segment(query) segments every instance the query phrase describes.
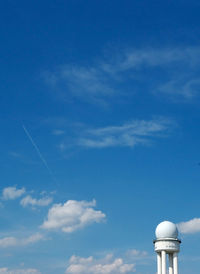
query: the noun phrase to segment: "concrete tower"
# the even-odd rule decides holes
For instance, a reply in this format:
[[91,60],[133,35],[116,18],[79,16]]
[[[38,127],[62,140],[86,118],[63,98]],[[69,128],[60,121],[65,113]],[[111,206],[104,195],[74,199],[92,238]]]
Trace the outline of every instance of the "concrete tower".
[[[165,221],[160,223],[157,227],[155,232],[156,238],[156,240],[154,240],[154,244],[155,250],[157,254],[157,274],[178,274],[178,257],[177,255],[180,249],[180,245],[181,241],[178,238],[178,231],[176,226],[173,222]],[[167,254],[169,261],[168,265],[169,267],[169,271],[167,271]]]

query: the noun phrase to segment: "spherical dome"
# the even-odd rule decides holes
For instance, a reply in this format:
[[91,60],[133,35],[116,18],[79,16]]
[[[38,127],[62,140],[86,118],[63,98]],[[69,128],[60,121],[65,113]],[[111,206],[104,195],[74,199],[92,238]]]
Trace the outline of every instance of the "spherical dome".
[[167,221],[163,221],[165,222],[161,222],[157,227],[155,233],[157,239],[164,238],[175,238],[175,240],[178,236],[178,231],[176,225],[174,223]]

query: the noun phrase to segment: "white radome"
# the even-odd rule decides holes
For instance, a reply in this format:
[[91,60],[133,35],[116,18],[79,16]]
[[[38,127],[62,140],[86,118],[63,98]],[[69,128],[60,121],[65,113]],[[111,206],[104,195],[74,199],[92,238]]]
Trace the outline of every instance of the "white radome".
[[157,239],[171,238],[176,239],[178,238],[178,230],[175,224],[171,222],[167,221],[164,221],[160,223],[156,228],[155,234]]

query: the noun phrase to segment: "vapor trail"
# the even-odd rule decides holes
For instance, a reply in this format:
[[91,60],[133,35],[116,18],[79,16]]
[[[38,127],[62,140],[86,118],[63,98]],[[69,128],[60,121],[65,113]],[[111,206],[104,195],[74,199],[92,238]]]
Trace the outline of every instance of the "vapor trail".
[[40,151],[38,147],[32,138],[30,134],[24,125],[22,125],[23,128],[27,136],[32,144],[41,160],[47,169],[49,173],[52,177],[54,181],[58,181],[55,178],[53,173],[49,166],[48,166],[47,162]]

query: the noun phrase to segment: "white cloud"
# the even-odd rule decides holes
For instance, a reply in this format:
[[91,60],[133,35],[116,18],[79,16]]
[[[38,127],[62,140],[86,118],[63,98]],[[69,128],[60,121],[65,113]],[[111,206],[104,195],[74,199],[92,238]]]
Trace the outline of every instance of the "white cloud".
[[41,272],[39,270],[31,268],[25,269],[10,269],[6,267],[2,267],[4,268],[0,268],[0,274],[41,274]]
[[42,234],[38,233],[37,233],[25,238],[8,237],[0,238],[0,248],[14,247],[17,246],[24,246],[35,243],[41,240],[44,240],[44,236]]
[[131,258],[134,259],[144,259],[144,257],[147,257],[148,253],[146,251],[142,251],[135,249],[131,249],[127,251],[126,255]]
[[26,238],[20,240],[22,245],[27,245],[32,244],[45,239],[45,238],[42,234],[38,233],[37,233],[35,234],[34,234]]
[[186,234],[190,234],[199,233],[200,231],[200,218],[195,218],[193,219],[185,222],[181,222],[177,224],[178,229],[181,233]]
[[45,229],[61,229],[63,232],[70,233],[78,229],[80,229],[92,223],[98,223],[104,220],[105,218],[105,214],[100,211],[95,210],[92,208],[96,206],[96,201],[94,200],[90,202],[84,201],[69,200],[63,204],[55,204],[50,208],[48,213],[47,220],[45,220],[41,227]]
[[91,256],[87,258],[83,258],[76,256],[72,256],[69,261],[69,265],[65,273],[68,274],[110,274],[131,273],[135,272],[135,264],[131,263],[125,263],[123,258],[115,258],[114,259],[113,254],[108,254],[105,258],[101,259],[95,259]]
[[17,198],[21,196],[25,193],[25,188],[18,189],[15,187],[6,187],[8,188],[4,188],[2,192],[2,198],[6,200],[12,200]]
[[27,196],[23,198],[20,202],[20,203],[23,207],[30,206],[28,205],[33,206],[47,206],[51,203],[53,199],[50,197],[45,197],[38,199],[33,198],[29,195],[27,195]]
[[118,146],[126,146],[133,147],[140,144],[145,144],[149,142],[152,137],[159,137],[164,135],[162,134],[166,134],[172,124],[169,120],[163,119],[155,119],[147,121],[143,120],[134,120],[124,124],[117,126],[111,126],[89,130],[85,134],[86,136],[79,139],[77,143],[81,146],[93,148],[98,148]]

